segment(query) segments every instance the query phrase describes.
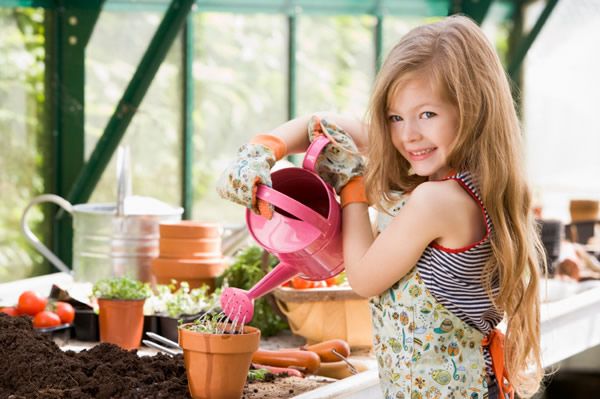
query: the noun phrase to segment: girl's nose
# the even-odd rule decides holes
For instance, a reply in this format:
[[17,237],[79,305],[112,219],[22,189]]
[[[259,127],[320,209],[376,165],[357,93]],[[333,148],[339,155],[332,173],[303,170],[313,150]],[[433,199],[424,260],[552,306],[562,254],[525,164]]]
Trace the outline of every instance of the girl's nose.
[[416,121],[411,121],[407,120],[404,124],[403,129],[402,127],[401,137],[404,142],[413,142],[418,140],[421,138],[421,134],[420,129]]

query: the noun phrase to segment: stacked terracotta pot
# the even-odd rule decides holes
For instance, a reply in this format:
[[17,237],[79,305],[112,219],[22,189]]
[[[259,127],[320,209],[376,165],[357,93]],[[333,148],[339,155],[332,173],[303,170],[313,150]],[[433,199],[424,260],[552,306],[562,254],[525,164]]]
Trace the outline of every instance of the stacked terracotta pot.
[[175,223],[159,224],[160,237],[159,242],[159,257],[152,260],[152,272],[158,284],[170,284],[173,278],[178,282],[187,281],[191,288],[198,288],[205,284],[210,287],[210,293],[214,290],[215,283],[214,278],[223,272],[226,266],[221,250],[221,241],[219,224],[213,223],[206,223],[190,221],[183,221]]

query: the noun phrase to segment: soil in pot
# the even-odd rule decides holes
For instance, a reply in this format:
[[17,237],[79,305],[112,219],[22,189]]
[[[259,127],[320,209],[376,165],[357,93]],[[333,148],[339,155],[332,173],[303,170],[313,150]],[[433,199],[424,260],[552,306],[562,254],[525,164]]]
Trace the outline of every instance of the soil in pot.
[[[103,343],[81,352],[63,351],[52,341],[49,334],[39,334],[34,331],[31,318],[27,316],[12,317],[0,312],[0,350],[2,361],[0,361],[0,398],[40,398],[47,399],[70,398],[133,398],[163,397],[174,398],[190,398],[183,356],[179,355],[173,357],[161,354],[139,357],[136,350],[126,351],[113,344]],[[268,398],[291,398],[304,392],[311,391],[329,382],[323,380],[301,379],[294,377],[275,377],[271,382],[249,381],[245,387],[243,397],[247,399]]]

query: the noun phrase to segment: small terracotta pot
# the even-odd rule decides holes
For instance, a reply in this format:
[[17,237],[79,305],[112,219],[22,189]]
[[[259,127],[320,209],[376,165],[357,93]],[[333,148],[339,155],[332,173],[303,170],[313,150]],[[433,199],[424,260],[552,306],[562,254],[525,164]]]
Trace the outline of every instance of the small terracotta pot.
[[146,299],[128,300],[104,299],[98,299],[99,311],[99,325],[100,341],[112,343],[117,345],[126,350],[138,349],[141,341],[144,323],[143,307]]
[[158,284],[170,284],[173,278],[179,282],[188,281],[190,288],[199,288],[204,284],[209,285],[209,292],[213,292],[215,284],[214,278],[223,272],[226,265],[223,257],[217,257],[206,259],[172,259],[159,257],[152,260],[152,272],[155,277]]
[[176,223],[161,223],[159,226],[160,238],[181,238],[188,239],[211,238],[216,238],[220,237],[220,226],[216,223],[185,221],[181,221]]
[[159,251],[160,257],[167,258],[203,258],[221,256],[221,238],[182,239],[170,238],[163,238],[161,237],[159,241]]
[[245,326],[243,334],[208,334],[197,332],[193,332],[183,328],[178,328],[179,344],[183,349],[189,389],[192,397],[196,399],[200,398],[239,399],[242,395],[253,353],[259,348],[260,332],[257,328]]

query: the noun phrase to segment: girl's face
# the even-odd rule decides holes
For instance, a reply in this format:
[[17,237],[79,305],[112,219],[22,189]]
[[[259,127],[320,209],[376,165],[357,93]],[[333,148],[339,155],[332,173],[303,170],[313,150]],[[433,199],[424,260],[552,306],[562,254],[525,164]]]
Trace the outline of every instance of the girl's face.
[[433,89],[430,81],[421,77],[416,77],[396,90],[395,96],[391,98],[390,106],[388,110],[388,121],[391,133],[391,139],[395,147],[410,164],[417,175],[427,177],[431,180],[437,180],[444,177],[453,170],[447,165],[449,148],[457,135],[459,120],[458,112],[455,106],[444,99]]

